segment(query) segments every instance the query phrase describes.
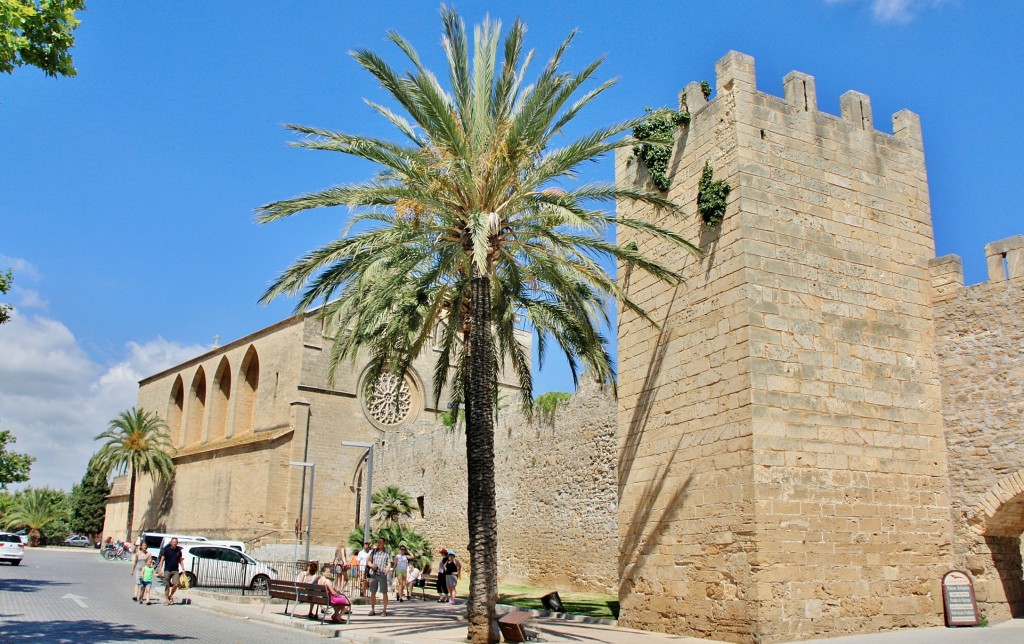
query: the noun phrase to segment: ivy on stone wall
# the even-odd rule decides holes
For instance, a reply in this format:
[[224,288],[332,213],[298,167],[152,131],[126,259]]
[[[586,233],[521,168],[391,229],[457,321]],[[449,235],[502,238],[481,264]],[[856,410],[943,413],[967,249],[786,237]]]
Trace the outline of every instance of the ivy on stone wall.
[[724,217],[726,206],[726,199],[732,187],[724,180],[713,180],[713,170],[709,162],[705,162],[698,188],[698,209],[705,224],[708,228],[712,228],[720,224]]
[[647,115],[633,130],[633,136],[640,143],[633,147],[633,154],[642,161],[649,171],[652,181],[658,189],[664,191],[669,188],[671,180],[667,173],[673,147],[675,128],[689,124],[690,113],[664,108],[657,109],[645,108]]

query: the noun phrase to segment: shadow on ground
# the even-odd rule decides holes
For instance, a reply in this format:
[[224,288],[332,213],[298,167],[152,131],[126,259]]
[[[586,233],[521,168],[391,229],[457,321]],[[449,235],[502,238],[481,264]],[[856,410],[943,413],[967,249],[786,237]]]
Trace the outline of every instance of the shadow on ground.
[[197,639],[192,637],[173,634],[162,634],[124,624],[113,624],[92,620],[56,621],[41,622],[15,622],[7,621],[0,626],[0,642],[38,641],[51,643],[160,641]]
[[37,592],[42,589],[51,589],[58,586],[65,586],[69,583],[21,578],[5,578],[0,581],[0,591],[7,593],[32,593]]

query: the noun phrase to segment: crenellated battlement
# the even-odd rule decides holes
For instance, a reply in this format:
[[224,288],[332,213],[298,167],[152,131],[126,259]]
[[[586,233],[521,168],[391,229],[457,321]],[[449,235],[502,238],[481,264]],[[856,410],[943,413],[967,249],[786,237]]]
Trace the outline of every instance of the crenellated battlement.
[[[1012,280],[1024,278],[1024,235],[1017,235],[989,243],[984,248],[989,277],[988,281],[967,287],[971,288],[985,284],[996,284]],[[951,254],[930,260],[929,267],[932,285],[933,303],[944,302],[954,297],[959,290],[964,288],[964,277],[961,257]]]
[[851,90],[840,96],[840,116],[819,111],[814,76],[793,70],[783,78],[783,97],[778,97],[758,90],[756,86],[756,73],[755,62],[752,56],[732,50],[716,62],[716,95],[714,100],[706,102],[701,94],[699,83],[691,82],[684,88],[683,95],[693,117],[716,101],[730,95],[738,101],[745,99],[750,102],[783,108],[792,113],[803,113],[851,131],[861,131],[910,143],[912,147],[920,150],[922,146],[921,126],[918,115],[908,110],[902,110],[892,115],[893,135],[875,129],[869,95]]

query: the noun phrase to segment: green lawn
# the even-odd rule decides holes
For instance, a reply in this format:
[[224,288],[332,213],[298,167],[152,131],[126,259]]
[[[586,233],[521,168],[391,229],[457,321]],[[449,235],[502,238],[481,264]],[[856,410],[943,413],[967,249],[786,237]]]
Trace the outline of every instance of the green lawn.
[[[613,620],[618,618],[619,604],[617,596],[598,593],[577,592],[558,590],[559,596],[567,613]],[[554,589],[512,585],[499,585],[499,598],[498,603],[531,609],[544,610],[540,599]],[[469,594],[460,592],[459,596],[464,598]]]

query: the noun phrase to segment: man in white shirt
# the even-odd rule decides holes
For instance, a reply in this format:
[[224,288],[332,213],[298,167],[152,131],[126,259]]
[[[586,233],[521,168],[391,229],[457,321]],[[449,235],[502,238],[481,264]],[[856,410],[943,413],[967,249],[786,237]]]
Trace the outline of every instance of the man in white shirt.
[[357,555],[357,560],[359,572],[360,596],[366,596],[368,583],[367,568],[371,552],[370,541],[364,542],[362,550]]

